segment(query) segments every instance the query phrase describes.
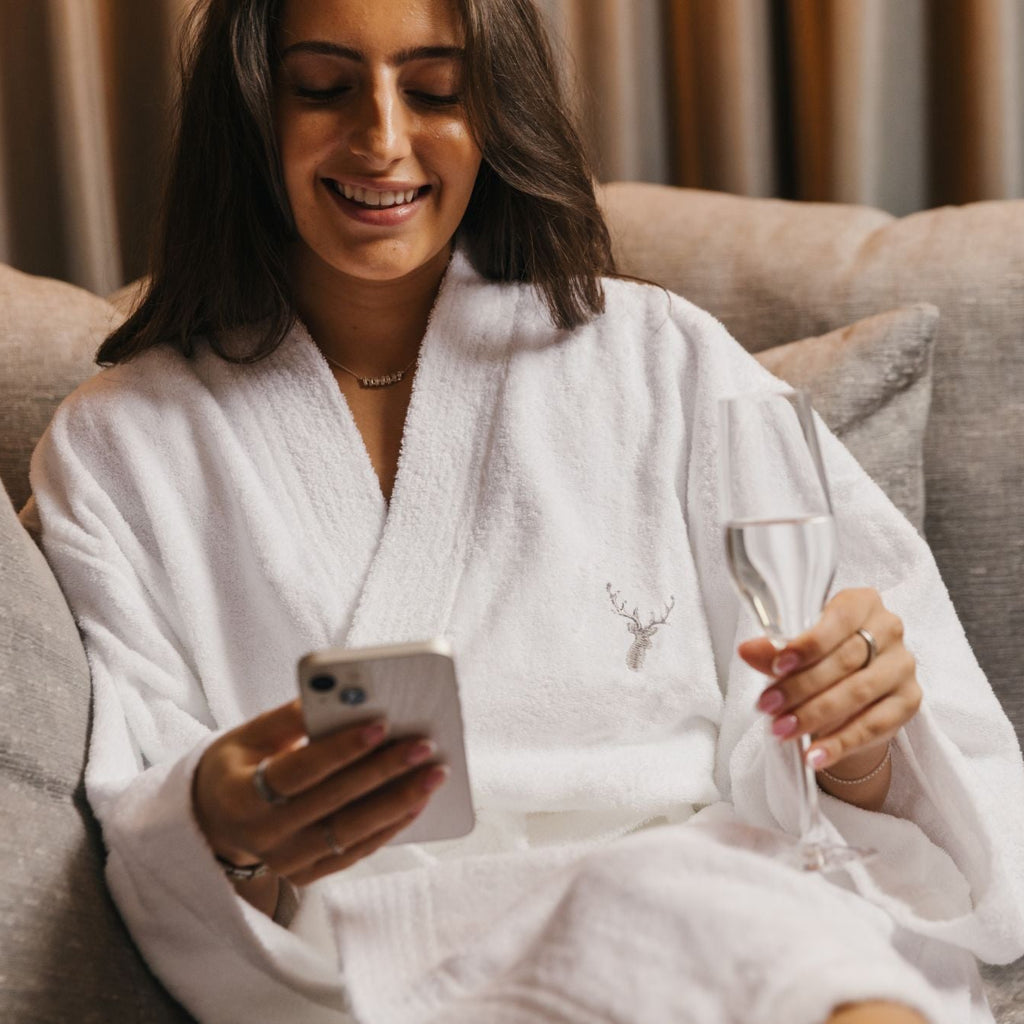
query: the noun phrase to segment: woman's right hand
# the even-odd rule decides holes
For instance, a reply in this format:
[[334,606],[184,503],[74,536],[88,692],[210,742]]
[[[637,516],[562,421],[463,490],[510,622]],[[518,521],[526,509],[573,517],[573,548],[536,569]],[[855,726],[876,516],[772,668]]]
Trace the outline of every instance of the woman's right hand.
[[[386,724],[381,721],[362,723],[307,742],[298,700],[257,717],[220,737],[202,754],[193,779],[193,808],[198,823],[214,853],[238,866],[262,862],[274,873],[300,886],[348,867],[375,851],[414,820],[447,776],[447,768],[432,762],[436,748],[422,736],[386,743]],[[271,804],[255,783],[256,768],[266,759],[264,779],[269,791],[284,799]]]

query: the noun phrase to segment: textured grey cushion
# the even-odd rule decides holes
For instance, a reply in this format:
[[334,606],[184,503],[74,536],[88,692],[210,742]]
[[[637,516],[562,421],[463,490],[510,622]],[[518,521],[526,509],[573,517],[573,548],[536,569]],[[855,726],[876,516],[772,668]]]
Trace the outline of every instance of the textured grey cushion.
[[932,210],[897,219],[884,212],[862,207],[769,200],[635,183],[604,185],[600,198],[609,220],[620,271],[661,283],[715,314],[748,349],[755,352],[802,337],[828,332],[872,314],[918,302],[934,303],[942,314],[936,328],[932,402],[925,447],[927,502],[925,532],[977,656],[1020,735],[1024,739],[1024,515],[1024,204],[1024,200],[995,201]]
[[810,392],[815,408],[868,472],[919,531],[923,529],[925,505],[923,465],[923,444],[930,404],[933,337],[939,314],[933,305],[921,304],[879,314],[819,337],[804,339],[758,353],[756,357],[767,369],[790,384]]
[[154,980],[132,944],[104,887],[100,836],[84,799],[81,781],[91,696],[87,667],[79,636],[56,582],[42,556],[20,525],[5,491],[0,487],[0,709],[0,998],[0,1021],[64,1024],[69,1021],[128,1024],[165,1024],[190,1020]]
[[102,298],[63,282],[26,275],[0,263],[0,378],[0,476],[15,506],[21,508],[28,496],[28,463],[30,454],[60,400],[96,369],[92,361],[102,339],[123,316]]
[[1010,965],[999,967],[983,965],[982,972],[985,983],[985,989],[994,1015],[999,1024],[1024,1024],[1024,958]]

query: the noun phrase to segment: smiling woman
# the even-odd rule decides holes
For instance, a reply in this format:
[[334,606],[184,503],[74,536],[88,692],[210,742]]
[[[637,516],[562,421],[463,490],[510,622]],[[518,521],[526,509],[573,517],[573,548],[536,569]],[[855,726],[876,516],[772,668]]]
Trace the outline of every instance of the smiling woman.
[[[858,1021],[985,1020],[974,954],[1007,959],[1024,950],[1020,819],[990,812],[993,799],[1024,808],[1024,770],[1011,728],[972,658],[927,547],[831,435],[822,442],[845,559],[824,614],[780,652],[749,633],[730,588],[716,500],[717,406],[725,394],[780,387],[711,318],[676,295],[612,275],[609,239],[532,0],[204,0],[198,8],[152,281],[139,308],[99,351],[108,367],[63,402],[34,456],[31,477],[46,552],[76,615],[89,658],[96,703],[86,787],[105,835],[109,888],[148,961],[176,996],[204,1022],[501,1022]],[[476,828],[456,840],[419,845],[406,832],[449,778],[435,722],[405,733],[376,715],[310,739],[295,697],[297,662],[318,649],[374,647],[445,636],[456,654]],[[790,842],[799,824],[790,752],[808,738],[832,831],[879,852],[878,864],[835,885],[760,855]]]
[[[197,4],[183,34],[188,72],[151,270],[151,286],[133,316],[103,344],[97,358],[101,364],[113,364],[156,345],[173,344],[187,355],[201,336],[217,349],[221,332],[243,325],[261,324],[244,359],[265,357],[282,341],[294,319],[293,278],[288,266],[298,229],[278,127],[287,128],[305,107],[309,125],[331,124],[345,104],[335,90],[370,80],[369,56],[352,43],[382,31],[381,4],[353,5],[351,22],[344,5],[307,0],[250,0],[244,3],[216,0]],[[575,326],[603,308],[599,276],[613,268],[609,236],[593,195],[593,176],[561,93],[549,45],[534,4],[517,0],[454,0],[411,5],[387,19],[386,44],[378,42],[377,62],[404,83],[412,75],[424,89],[402,90],[408,114],[432,130],[419,132],[434,152],[483,152],[467,207],[453,224],[478,270],[492,280],[530,281],[539,287],[558,326]],[[380,188],[381,173],[371,166],[349,171],[358,187]],[[329,11],[344,7],[347,39],[340,38]],[[308,26],[302,37],[283,38],[291,24]],[[431,198],[431,219],[441,215],[441,198]],[[303,129],[303,154],[314,144],[308,127]],[[444,199],[444,216],[450,219],[458,204]],[[312,198],[316,182],[295,185]],[[405,45],[396,41],[400,27],[412,41]],[[422,18],[438,16],[424,35]],[[291,80],[301,72],[317,79]],[[397,184],[433,185],[419,180]]]
[[464,55],[462,25],[450,0],[405,0],[383,20],[375,0],[340,4],[300,0],[286,5],[275,34],[279,62],[275,102],[275,123],[283,178],[297,237],[290,251],[289,269],[296,309],[329,363],[340,373],[338,382],[350,403],[386,496],[393,486],[411,382],[388,398],[361,394],[371,380],[379,387],[401,384],[415,362],[430,310],[451,254],[452,241],[469,205],[482,158],[461,99]]
[[[293,279],[306,280],[324,274],[324,287],[334,290],[342,279],[392,281],[424,274],[426,290],[433,294],[448,262],[451,242],[469,204],[482,157],[461,101],[463,52],[461,25],[449,0],[412,0],[384,20],[375,0],[347,3],[341,20],[334,4],[301,2],[287,4],[277,32],[280,55],[275,117],[285,185],[300,242],[292,264]],[[354,351],[335,352],[351,361]]]
[[[289,274],[295,309],[333,369],[362,435],[385,496],[389,498],[394,483],[415,362],[431,308],[451,256],[452,241],[470,203],[481,162],[481,152],[462,101],[464,54],[462,25],[451,0],[402,0],[383,19],[377,0],[295,0],[285,5],[276,28],[275,126],[282,174],[296,237],[289,250]],[[390,395],[366,395],[365,389],[397,386]]]

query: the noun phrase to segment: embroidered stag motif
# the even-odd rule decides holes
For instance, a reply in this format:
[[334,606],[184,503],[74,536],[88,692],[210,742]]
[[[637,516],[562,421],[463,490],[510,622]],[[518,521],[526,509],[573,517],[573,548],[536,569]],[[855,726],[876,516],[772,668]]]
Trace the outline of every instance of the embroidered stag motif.
[[626,666],[633,671],[638,671],[642,668],[647,652],[652,647],[652,638],[660,625],[665,624],[674,606],[674,596],[670,596],[663,615],[660,619],[655,619],[652,615],[647,625],[641,625],[636,606],[630,614],[626,609],[626,601],[619,601],[619,592],[613,592],[610,582],[606,586],[613,608],[617,614],[629,620],[626,626],[634,638],[626,656]]

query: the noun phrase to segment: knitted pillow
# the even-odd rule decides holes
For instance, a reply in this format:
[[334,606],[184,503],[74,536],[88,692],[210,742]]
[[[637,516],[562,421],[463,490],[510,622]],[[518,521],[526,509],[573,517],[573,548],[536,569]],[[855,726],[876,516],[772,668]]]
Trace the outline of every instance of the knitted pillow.
[[923,528],[925,504],[923,461],[923,444],[931,397],[932,348],[940,311],[933,305],[918,304],[875,315],[821,336],[803,339],[760,352],[755,356],[767,369],[791,385],[809,391],[815,408],[865,469],[920,532]]

